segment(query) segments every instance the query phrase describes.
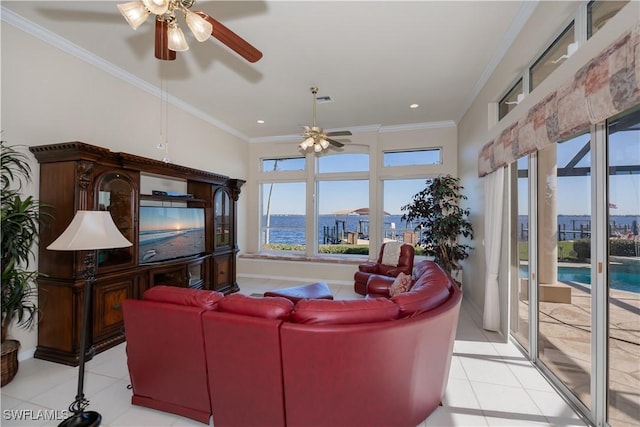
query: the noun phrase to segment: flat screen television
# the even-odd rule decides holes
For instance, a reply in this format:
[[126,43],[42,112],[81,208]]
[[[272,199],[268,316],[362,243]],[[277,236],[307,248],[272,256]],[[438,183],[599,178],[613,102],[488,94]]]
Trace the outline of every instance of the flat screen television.
[[139,264],[154,263],[167,260],[197,255],[205,252],[205,213],[204,208],[176,207],[141,206],[139,214]]

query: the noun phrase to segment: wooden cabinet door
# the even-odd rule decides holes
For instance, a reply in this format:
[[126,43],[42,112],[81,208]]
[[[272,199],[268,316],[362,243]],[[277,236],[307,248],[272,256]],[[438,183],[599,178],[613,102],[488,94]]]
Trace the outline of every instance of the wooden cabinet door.
[[109,211],[115,224],[126,239],[131,242],[132,246],[121,248],[97,250],[97,264],[98,272],[102,273],[134,267],[137,262],[137,223],[136,218],[139,175],[134,173],[102,167],[97,172],[94,201],[95,209],[102,211]]
[[110,339],[119,339],[123,338],[123,325],[122,302],[126,299],[134,297],[134,290],[137,277],[123,277],[102,281],[98,280],[95,284],[93,290],[93,343],[99,343],[100,347],[106,345]]
[[188,264],[187,267],[188,287],[196,289],[203,289],[209,285],[207,285],[208,279],[207,271],[208,269],[208,259],[201,259]]
[[233,287],[232,261],[233,259],[233,254],[222,254],[220,255],[214,255],[213,260],[213,276],[211,281],[212,283],[213,290],[223,292]]

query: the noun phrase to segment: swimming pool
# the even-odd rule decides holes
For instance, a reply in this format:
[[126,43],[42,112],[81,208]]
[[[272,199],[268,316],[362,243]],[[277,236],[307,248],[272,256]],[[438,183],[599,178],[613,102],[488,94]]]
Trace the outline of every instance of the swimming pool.
[[[609,268],[609,279],[610,287],[614,289],[640,293],[640,266],[624,265],[611,265]],[[558,281],[570,281],[588,285],[591,285],[591,269],[588,267],[570,267],[562,266],[558,268]],[[525,265],[520,267],[521,276],[526,275],[529,267]]]

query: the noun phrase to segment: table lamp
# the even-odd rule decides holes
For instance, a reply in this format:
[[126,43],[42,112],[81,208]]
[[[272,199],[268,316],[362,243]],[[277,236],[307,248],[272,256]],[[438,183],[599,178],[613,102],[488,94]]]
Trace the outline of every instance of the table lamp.
[[132,245],[121,233],[113,222],[110,212],[106,211],[90,211],[78,210],[68,228],[46,249],[62,251],[90,251],[85,255],[83,277],[85,278],[83,310],[79,354],[79,370],[77,394],[74,401],[70,404],[69,409],[72,415],[60,423],[58,427],[91,426],[95,427],[100,425],[102,418],[98,412],[83,410],[89,405],[89,401],[85,399],[83,389],[88,326],[91,307],[91,293],[93,284],[96,278],[95,250],[128,247]]

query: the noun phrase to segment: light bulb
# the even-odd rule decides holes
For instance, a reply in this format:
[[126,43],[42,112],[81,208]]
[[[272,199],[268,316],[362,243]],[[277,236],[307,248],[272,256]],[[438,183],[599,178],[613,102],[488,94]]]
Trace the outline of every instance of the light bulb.
[[153,13],[157,15],[162,15],[166,13],[169,7],[170,0],[142,0],[147,9],[148,9]]
[[320,145],[321,145],[323,149],[327,149],[329,145],[329,142],[325,139],[321,139],[320,141]]
[[142,1],[127,2],[129,3],[118,4],[117,6],[119,10],[131,27],[135,30],[144,22],[145,22],[150,13],[146,6],[144,5]]
[[185,19],[188,26],[197,40],[200,42],[206,41],[211,35],[213,28],[211,24],[199,15],[185,9]]
[[168,46],[169,50],[176,51],[185,51],[189,49],[188,45],[185,38],[184,34],[178,25],[174,22],[170,23],[167,31],[168,41]]
[[316,143],[315,145],[314,143],[314,150],[317,154],[317,152],[321,152],[322,150],[322,146],[320,144]]

